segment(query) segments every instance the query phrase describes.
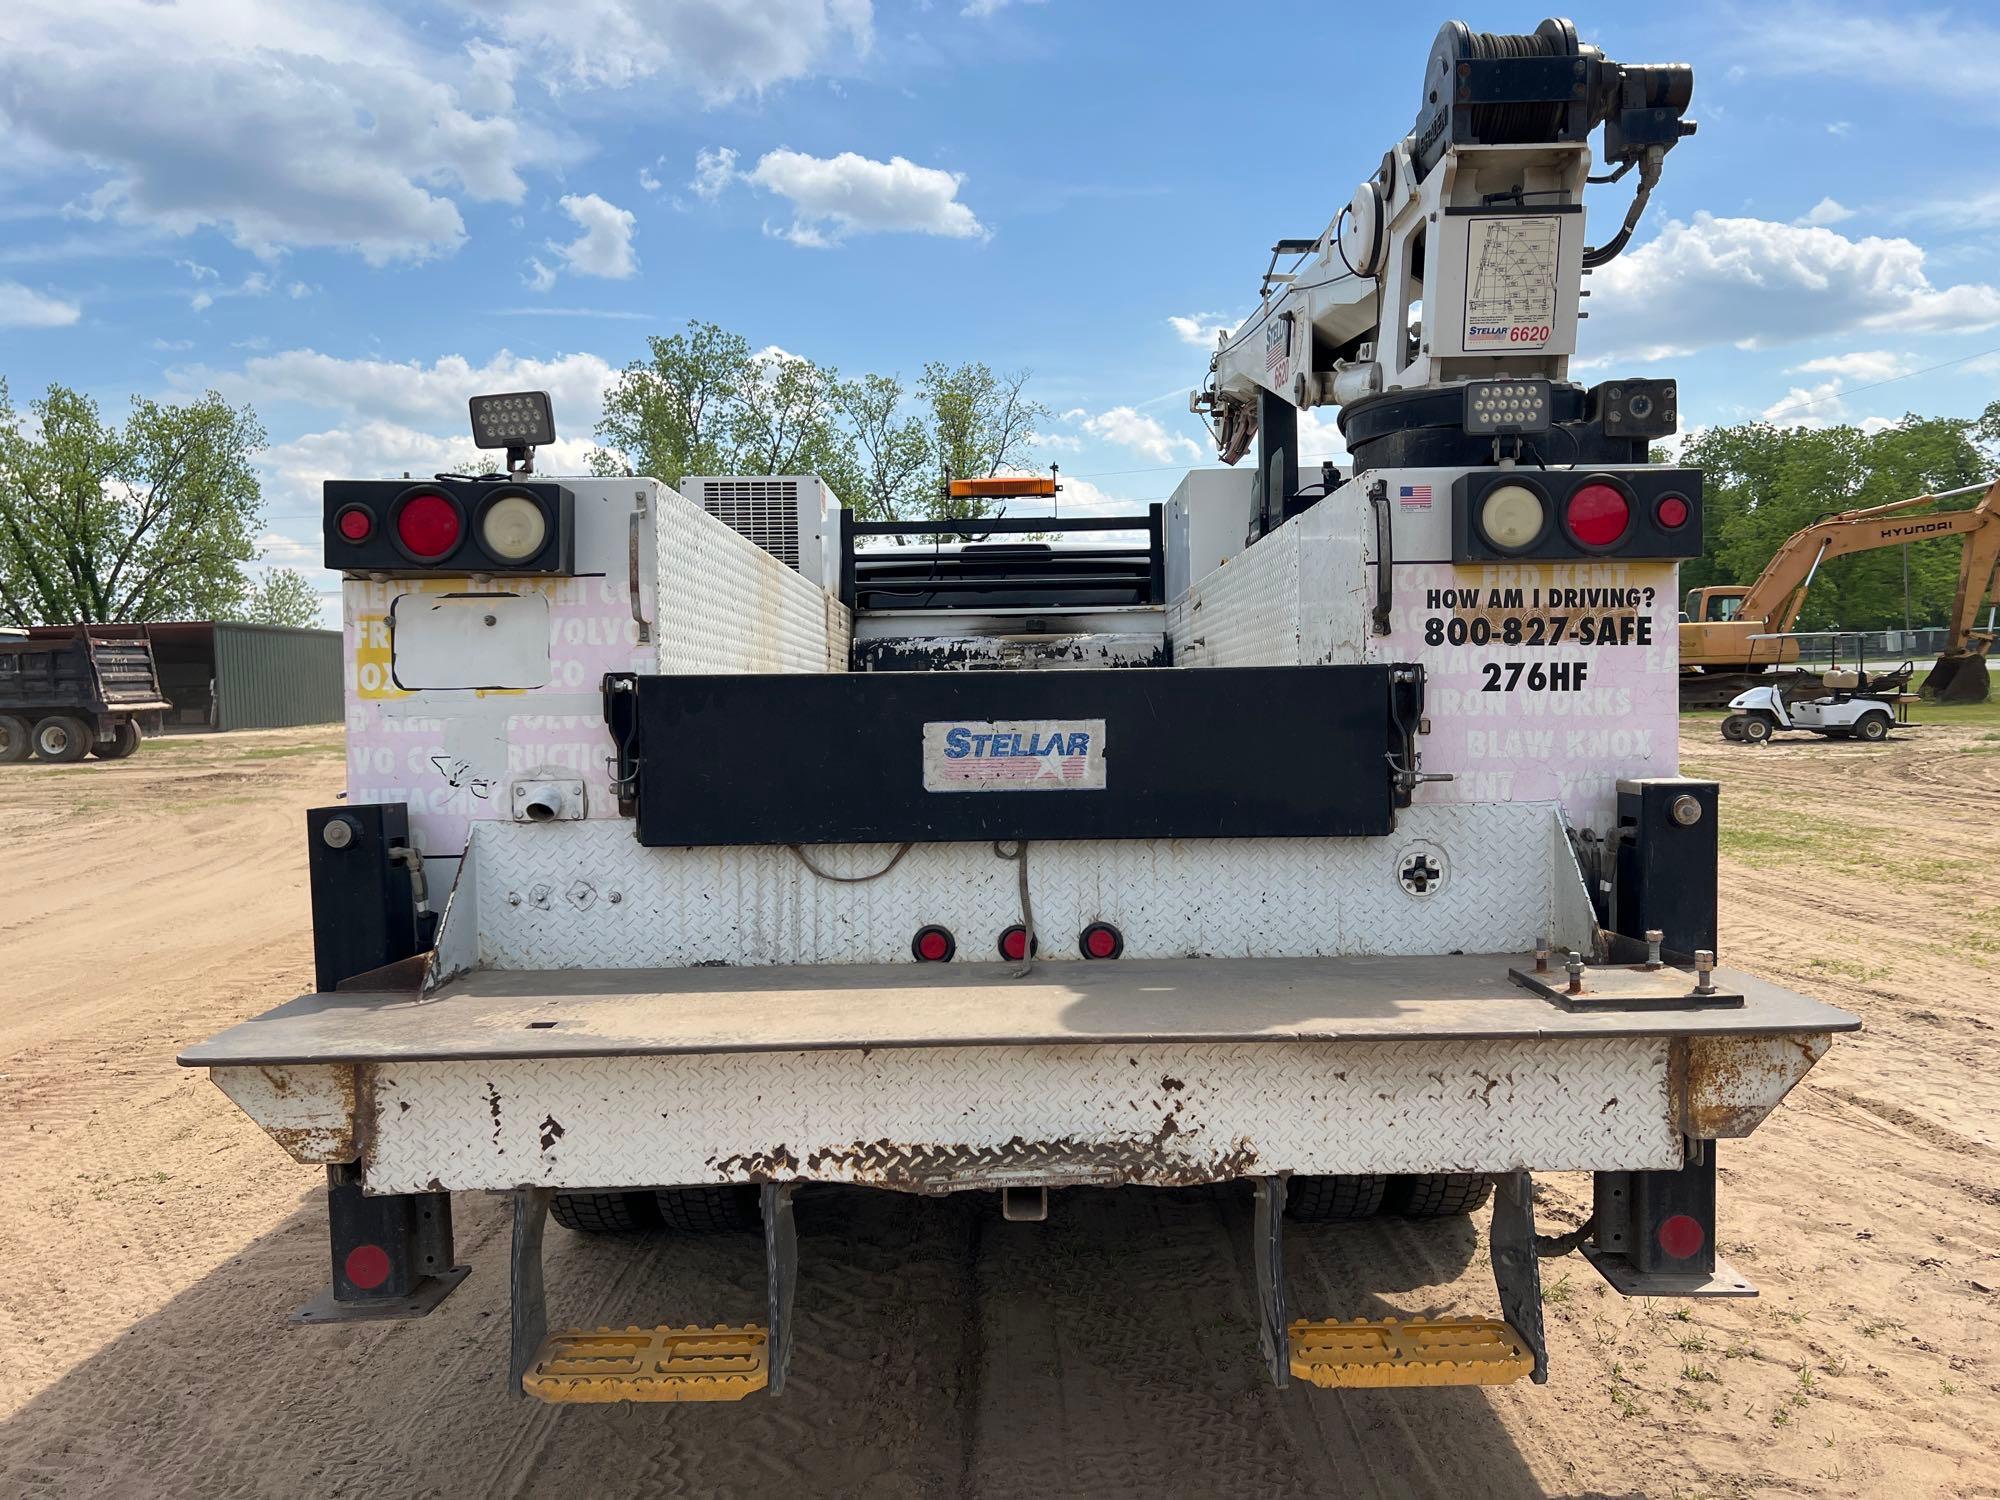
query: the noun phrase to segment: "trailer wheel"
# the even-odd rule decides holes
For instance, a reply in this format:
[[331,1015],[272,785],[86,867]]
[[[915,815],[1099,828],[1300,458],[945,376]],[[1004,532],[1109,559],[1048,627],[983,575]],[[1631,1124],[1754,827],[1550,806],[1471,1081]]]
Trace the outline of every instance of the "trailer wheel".
[[72,763],[82,759],[88,752],[92,739],[89,729],[78,719],[65,715],[53,715],[39,721],[32,731],[32,744],[35,755],[45,761],[55,763]]
[[6,715],[0,717],[0,763],[17,763],[27,759],[32,750],[31,729],[27,720],[18,716]]
[[1492,1194],[1492,1180],[1485,1175],[1452,1173],[1399,1176],[1390,1179],[1384,1197],[1385,1212],[1409,1218],[1438,1218],[1467,1215],[1484,1206]]
[[1289,1217],[1305,1222],[1335,1222],[1357,1220],[1372,1216],[1380,1209],[1388,1179],[1381,1175],[1294,1175],[1289,1179],[1285,1211]]
[[117,721],[114,727],[114,737],[110,742],[93,744],[91,753],[102,760],[121,760],[135,753],[141,742],[141,735],[136,723],[129,719]]
[[687,1234],[720,1234],[759,1230],[762,1224],[758,1190],[755,1186],[727,1184],[690,1186],[657,1189],[653,1195],[659,1216],[669,1230]]
[[633,1233],[657,1227],[658,1221],[652,1194],[644,1192],[605,1191],[597,1192],[585,1191],[553,1194],[550,1204],[550,1216],[561,1226],[579,1233]]
[[1881,712],[1872,712],[1863,716],[1854,727],[1852,732],[1856,737],[1869,742],[1880,742],[1887,737],[1891,722],[1888,714]]

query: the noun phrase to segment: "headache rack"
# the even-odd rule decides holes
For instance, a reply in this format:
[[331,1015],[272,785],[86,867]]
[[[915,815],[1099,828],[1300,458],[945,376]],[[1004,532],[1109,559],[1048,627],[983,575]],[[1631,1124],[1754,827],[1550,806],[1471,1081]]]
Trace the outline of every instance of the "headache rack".
[[[850,509],[841,513],[840,601],[855,610],[930,610],[953,611],[1115,609],[1165,605],[1164,506],[1153,503],[1143,515],[1077,518],[1005,516],[914,521],[859,521]],[[1036,537],[1053,532],[1141,533],[1145,540],[1121,547],[1075,547],[1039,541],[987,543],[989,536]],[[855,550],[858,537],[982,538],[948,552],[940,544],[864,553]]]

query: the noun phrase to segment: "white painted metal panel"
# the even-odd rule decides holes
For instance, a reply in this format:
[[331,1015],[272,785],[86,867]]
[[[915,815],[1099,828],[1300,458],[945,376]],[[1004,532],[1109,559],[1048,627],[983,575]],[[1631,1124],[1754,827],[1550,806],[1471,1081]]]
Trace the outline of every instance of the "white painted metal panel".
[[[1548,803],[1414,808],[1399,814],[1397,833],[1381,839],[1051,841],[1032,844],[1028,860],[1034,911],[1045,957],[1075,957],[1077,934],[1092,920],[1117,924],[1131,957],[1393,955],[1526,951],[1550,930],[1554,808]],[[1021,920],[1015,866],[982,844],[919,844],[883,878],[854,885],[819,880],[784,847],[645,848],[624,823],[595,821],[560,825],[482,824],[478,829],[480,958],[489,967],[527,968],[908,962],[912,935],[925,922],[949,926],[967,957],[992,957],[1000,930]],[[869,845],[816,848],[814,860],[836,874],[863,874],[883,867],[894,847]],[[1446,879],[1422,896],[1404,889],[1398,874],[1403,858],[1418,844],[1442,863]]]
[[532,689],[547,685],[551,676],[549,600],[542,593],[514,593],[498,588],[490,591],[445,595],[401,594],[391,603],[390,626],[394,684],[405,690]]
[[1645,1037],[1600,1041],[959,1048],[378,1065],[374,1133],[363,1160],[372,1193],[521,1186],[606,1187],[772,1179],[852,1182],[932,1192],[1021,1180],[1187,1183],[1266,1173],[1670,1169],[1681,1162],[1667,1091],[1667,1041]]

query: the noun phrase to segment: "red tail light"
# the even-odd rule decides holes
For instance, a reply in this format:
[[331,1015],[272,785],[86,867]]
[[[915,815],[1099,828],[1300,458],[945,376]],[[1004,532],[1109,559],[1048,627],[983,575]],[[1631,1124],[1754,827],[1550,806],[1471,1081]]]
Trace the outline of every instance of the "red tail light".
[[[1028,956],[1027,932],[1023,926],[1016,924],[1003,929],[998,941],[998,951],[1004,960],[1019,962]],[[1039,948],[1038,941],[1034,947]]]
[[382,1285],[389,1277],[392,1267],[388,1254],[378,1245],[365,1243],[355,1246],[345,1257],[343,1268],[347,1280],[355,1286],[364,1290],[372,1290]]
[[368,539],[374,531],[374,516],[366,507],[355,505],[342,510],[337,517],[336,524],[339,533],[346,541],[357,544]]
[[1657,1238],[1661,1248],[1667,1255],[1677,1259],[1686,1259],[1700,1253],[1706,1241],[1706,1233],[1701,1223],[1690,1215],[1678,1214],[1666,1218],[1657,1229]]
[[1597,482],[1583,485],[1570,496],[1565,509],[1565,520],[1571,534],[1582,545],[1593,548],[1607,548],[1618,542],[1631,527],[1631,505],[1624,492],[1609,483]]
[[1678,495],[1669,494],[1660,500],[1654,512],[1656,520],[1661,527],[1670,530],[1676,530],[1685,525],[1690,515],[1690,508],[1686,499]]
[[443,494],[427,491],[411,496],[399,504],[394,523],[397,540],[414,560],[429,562],[444,558],[457,548],[463,536],[464,518],[457,504]]
[[1120,956],[1123,950],[1122,935],[1117,928],[1107,923],[1093,923],[1085,928],[1079,938],[1079,947],[1085,959],[1114,959]]
[[934,925],[928,925],[919,929],[912,941],[912,954],[919,962],[942,962],[950,960],[955,955],[955,940],[947,928]]

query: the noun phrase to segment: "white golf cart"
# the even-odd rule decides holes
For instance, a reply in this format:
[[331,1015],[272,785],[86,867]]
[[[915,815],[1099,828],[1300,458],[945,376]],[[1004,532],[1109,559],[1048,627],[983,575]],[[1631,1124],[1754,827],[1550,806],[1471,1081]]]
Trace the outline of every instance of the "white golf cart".
[[[1869,674],[1860,634],[1837,632],[1799,632],[1791,638],[1828,642],[1828,664],[1816,695],[1788,701],[1780,684],[1755,686],[1732,699],[1721,729],[1724,739],[1762,745],[1779,731],[1808,731],[1824,737],[1878,742],[1886,738],[1892,726],[1907,725],[1908,687],[1915,665],[1908,660],[1895,669]],[[1852,666],[1842,664],[1851,654]]]

